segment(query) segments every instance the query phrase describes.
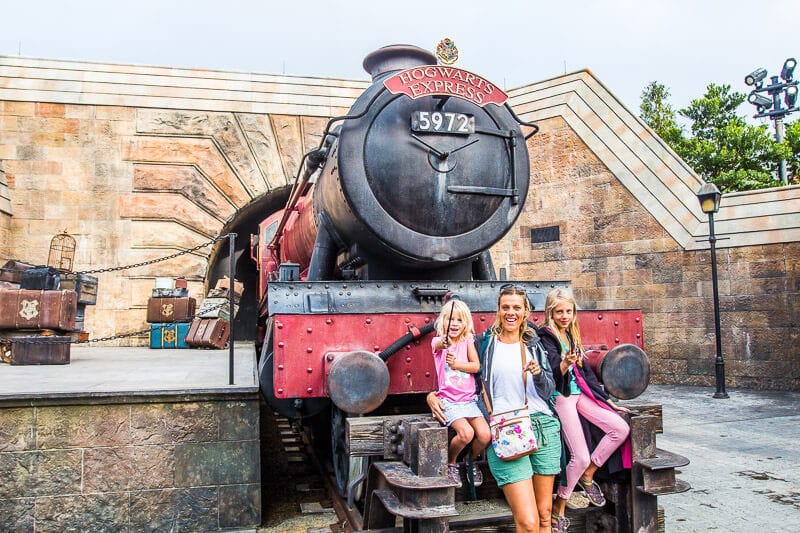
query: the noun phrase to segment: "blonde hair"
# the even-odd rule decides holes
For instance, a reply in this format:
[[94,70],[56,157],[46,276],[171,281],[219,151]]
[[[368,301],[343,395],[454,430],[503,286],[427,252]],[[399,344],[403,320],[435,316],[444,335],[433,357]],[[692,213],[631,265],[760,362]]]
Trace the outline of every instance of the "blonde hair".
[[446,330],[451,314],[460,314],[464,326],[458,337],[454,340],[455,344],[466,338],[473,333],[474,325],[471,312],[467,304],[459,299],[453,299],[443,305],[439,315],[434,324],[438,336],[445,337],[448,333]]
[[508,284],[501,287],[498,297],[497,307],[497,311],[494,323],[490,328],[491,334],[498,335],[503,332],[502,321],[502,316],[499,308],[500,300],[503,296],[512,295],[518,295],[523,296],[525,315],[520,325],[519,330],[520,339],[525,338],[532,330],[528,321],[528,317],[532,311],[529,299],[528,300],[527,292],[522,286]]
[[[565,301],[572,305],[573,311],[573,316],[571,321],[565,329],[571,339],[575,349],[582,352],[582,346],[580,333],[577,318],[577,305],[573,295],[569,290],[561,288],[556,288],[549,292],[546,297],[545,306],[545,313],[543,325],[550,328],[556,335],[560,337],[560,330],[553,320],[553,311],[560,301]],[[570,345],[570,350],[574,347]]]

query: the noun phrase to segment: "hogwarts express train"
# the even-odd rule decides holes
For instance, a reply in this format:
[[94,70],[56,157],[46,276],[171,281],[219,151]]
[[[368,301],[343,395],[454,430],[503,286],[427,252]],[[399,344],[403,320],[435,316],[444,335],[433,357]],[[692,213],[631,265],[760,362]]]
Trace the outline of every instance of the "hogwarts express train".
[[[453,294],[470,305],[477,332],[493,324],[499,286],[489,249],[510,230],[523,209],[529,187],[530,166],[527,141],[539,128],[518,118],[507,102],[507,95],[494,84],[471,72],[440,64],[432,53],[414,46],[392,45],[369,54],[362,64],[374,80],[345,115],[329,120],[319,147],[305,155],[285,209],[275,212],[259,225],[259,235],[251,237],[251,251],[259,272],[259,385],[269,405],[282,415],[324,428],[317,432],[328,439],[338,489],[344,494],[352,474],[344,434],[346,417],[361,414],[429,413],[423,397],[437,386],[429,336],[441,305]],[[642,324],[640,311],[578,312],[590,360],[608,389],[620,399],[634,398],[646,388],[650,370],[642,348]],[[526,289],[534,310],[531,320],[540,320],[546,293],[553,288],[569,286],[567,281],[514,281]]]

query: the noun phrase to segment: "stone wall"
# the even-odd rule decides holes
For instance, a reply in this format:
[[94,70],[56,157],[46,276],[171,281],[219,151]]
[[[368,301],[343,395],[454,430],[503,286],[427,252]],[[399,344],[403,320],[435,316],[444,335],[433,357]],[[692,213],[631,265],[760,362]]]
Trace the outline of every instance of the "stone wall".
[[[6,173],[12,216],[0,212],[1,257],[43,264],[51,237],[66,229],[77,238],[76,269],[83,270],[145,262],[198,246],[233,228],[239,217],[264,215],[270,200],[286,194],[306,150],[317,144],[328,117],[343,115],[368,82],[67,62],[0,57],[0,162]],[[532,191],[517,225],[492,251],[496,267],[505,267],[512,279],[571,280],[581,305],[587,308],[633,307],[644,310],[645,340],[655,382],[713,385],[715,344],[707,220],[694,195],[703,181],[588,71],[580,71],[509,91],[509,102],[520,117],[538,123],[543,130],[530,140]],[[800,186],[724,195],[717,223],[722,339],[728,386],[800,389],[800,352],[797,329]],[[169,261],[130,271],[100,273],[98,305],[87,311],[86,327],[95,338],[143,329],[146,300],[156,275],[185,275],[189,280],[190,295],[203,296],[213,252],[205,247]],[[119,339],[118,343],[143,344],[146,337]],[[557,239],[533,242],[531,236],[556,235]]]
[[216,400],[139,402],[104,405],[78,402],[35,406],[0,406],[0,493],[0,531],[28,532],[99,531],[129,532],[156,531],[213,531],[254,527],[260,524],[261,502],[258,423],[259,412],[258,399],[223,399]]
[[[715,386],[715,343],[710,258],[709,249],[685,250],[560,117],[539,122],[542,131],[530,140],[532,162],[531,191],[525,210],[513,232],[497,247],[496,266],[507,266],[513,279],[570,279],[579,304],[588,309],[641,308],[643,312],[645,348],[650,358],[653,382]],[[717,252],[723,354],[727,386],[800,390],[799,306],[800,242],[719,248]],[[560,239],[541,243],[532,242],[530,231],[557,225]]]

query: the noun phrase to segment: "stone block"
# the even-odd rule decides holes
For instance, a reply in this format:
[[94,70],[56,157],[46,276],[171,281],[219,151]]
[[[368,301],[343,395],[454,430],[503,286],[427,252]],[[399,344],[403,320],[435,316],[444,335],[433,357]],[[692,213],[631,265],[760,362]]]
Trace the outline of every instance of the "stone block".
[[174,487],[174,458],[172,445],[153,446],[95,447],[84,449],[83,486],[85,492],[115,492],[136,489],[152,489]]
[[221,415],[219,405],[213,402],[188,402],[168,404],[142,404],[131,407],[131,432],[132,442],[136,444],[156,444],[213,441],[219,437]]
[[33,408],[8,408],[0,410],[0,452],[26,451],[35,449],[36,443],[35,418],[35,412]]
[[246,485],[228,485],[219,487],[219,504],[220,512],[219,519],[221,528],[254,527],[261,524],[261,484],[248,484]]
[[0,486],[0,499],[18,497],[22,495],[31,496],[54,495],[80,492],[81,484],[81,450],[52,450],[54,451],[8,452],[0,453],[0,480],[4,481]]
[[259,419],[259,407],[257,401],[246,402],[242,401],[231,401],[222,403],[218,405],[220,421],[219,434],[227,440],[258,440],[259,436],[259,429],[258,424],[253,424],[254,421]]
[[56,496],[37,499],[35,511],[36,532],[61,533],[68,531],[83,532],[115,532],[128,531],[130,516],[129,496],[125,493],[83,495],[77,494],[62,496]]
[[254,483],[260,480],[260,453],[258,441],[223,442],[195,443],[179,444],[175,446],[175,486],[180,487],[186,487],[210,485],[220,485],[240,483]]
[[29,497],[14,497],[16,498],[0,499],[0,531],[6,532],[23,533],[34,533],[34,512],[35,498]]
[[211,531],[219,529],[219,501],[218,490],[215,486],[183,489],[167,489],[151,491],[133,491],[130,496],[130,531],[145,532],[174,531]]
[[118,446],[130,443],[129,417],[129,407],[124,405],[98,405],[94,406],[56,406],[37,409],[37,440],[39,449],[79,448],[91,446]]

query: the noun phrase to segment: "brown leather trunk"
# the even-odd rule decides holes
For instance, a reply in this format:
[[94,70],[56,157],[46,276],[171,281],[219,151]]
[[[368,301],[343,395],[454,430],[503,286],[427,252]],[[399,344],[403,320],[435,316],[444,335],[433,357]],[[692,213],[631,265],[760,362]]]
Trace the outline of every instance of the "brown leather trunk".
[[223,349],[226,345],[228,341],[230,333],[230,327],[229,322],[220,318],[203,319],[197,318],[192,321],[185,341],[188,346],[198,348],[208,348]]
[[70,344],[71,338],[67,336],[37,335],[31,336],[10,338],[4,341],[2,349],[7,355],[10,351],[9,357],[11,365],[32,365],[65,364],[70,363]]
[[6,262],[0,269],[0,281],[6,281],[11,283],[20,284],[22,279],[23,272],[35,266],[23,262],[17,261],[12,259]]
[[148,299],[147,319],[147,323],[184,322],[191,321],[195,313],[196,303],[195,298],[183,297],[152,297]]
[[0,329],[50,329],[66,331],[71,331],[75,330],[77,307],[77,294],[70,290],[54,290],[0,289]]

